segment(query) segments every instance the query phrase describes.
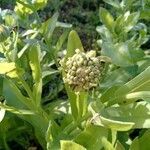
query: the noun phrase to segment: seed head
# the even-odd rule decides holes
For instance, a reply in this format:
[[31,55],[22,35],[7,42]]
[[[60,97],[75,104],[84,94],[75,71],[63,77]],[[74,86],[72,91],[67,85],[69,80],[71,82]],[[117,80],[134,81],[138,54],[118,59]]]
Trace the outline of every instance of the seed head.
[[82,52],[78,49],[75,50],[76,53],[71,57],[67,58],[66,62],[65,63],[65,70],[66,76],[64,79],[64,81],[70,85],[75,91],[83,91],[88,90],[91,88],[96,87],[99,81],[99,79],[101,76],[101,66],[100,62],[99,57],[96,57],[96,52],[94,51],[93,50],[86,53],[84,52]]

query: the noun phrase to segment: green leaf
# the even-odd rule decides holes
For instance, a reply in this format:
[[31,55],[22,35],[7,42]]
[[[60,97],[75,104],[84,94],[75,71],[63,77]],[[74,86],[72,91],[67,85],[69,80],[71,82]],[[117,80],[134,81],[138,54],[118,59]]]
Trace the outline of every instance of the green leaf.
[[[149,77],[150,75],[150,67],[149,67],[146,69],[140,74],[134,78],[130,81],[123,85],[111,94],[109,94],[109,97],[114,97],[108,100],[108,104],[109,106],[117,103],[122,104],[132,103],[137,100],[141,98],[144,100],[149,101],[147,100],[149,97],[150,81]],[[104,95],[103,97],[102,95],[102,99],[107,99],[107,96],[108,95]]]
[[46,138],[47,146],[47,150],[50,150],[51,146],[51,144],[53,140],[51,132],[51,125],[52,125],[50,120],[48,128],[46,132]]
[[6,62],[1,62],[0,65],[0,74],[6,74],[14,70],[15,69],[16,69],[15,63],[13,62],[8,63]]
[[71,28],[72,26],[72,24],[61,22],[57,21],[56,26],[58,27],[67,28]]
[[19,11],[24,14],[25,13],[29,13],[30,14],[38,10],[43,8],[47,4],[47,0],[40,0],[32,1],[32,2],[27,0],[25,1],[21,0],[17,0],[17,4],[16,7],[18,8],[14,9],[18,12]]
[[74,53],[75,55],[75,50],[77,49],[81,49],[79,50],[84,51],[81,41],[76,31],[72,30],[69,35],[68,39],[67,48],[67,53],[66,58],[71,57]]
[[134,99],[132,98],[140,99],[144,99],[145,101],[145,98],[148,102],[148,98],[150,103],[150,91],[141,91],[139,92],[135,92],[127,94],[126,97],[128,99]]
[[78,118],[76,119],[81,119],[81,117],[82,117],[86,114],[87,110],[87,106],[88,92],[81,92],[77,94],[76,95],[76,105],[78,112]]
[[6,100],[6,104],[9,104],[7,105],[12,106],[19,109],[24,109],[28,107],[28,108],[32,107],[31,105],[31,101],[29,100],[25,97],[24,97],[16,85],[11,81],[7,79],[4,79],[3,86],[3,94]]
[[59,14],[56,12],[52,17],[42,24],[41,31],[43,35],[44,36],[46,41],[49,42],[51,42],[48,40],[50,40],[55,28],[56,28],[56,24],[58,19]]
[[117,141],[115,145],[115,150],[125,150],[124,146],[118,141]]
[[60,50],[68,35],[68,30],[66,30],[60,37],[57,42],[56,45],[56,52],[60,51]]
[[[24,45],[24,47],[18,52],[18,58],[21,58],[22,56],[25,53],[26,50],[28,50],[31,45],[35,44],[36,41],[35,38],[37,37],[38,34],[39,34],[39,32],[35,31],[35,33],[30,37],[30,39],[27,41],[27,43]],[[26,34],[29,34],[29,31],[28,32],[25,32],[25,36]],[[23,34],[22,36],[24,36]],[[31,31],[30,31],[31,32]]]
[[124,24],[124,17],[125,16],[121,15],[118,17],[117,18],[115,21],[115,25],[114,29],[117,34],[119,34],[123,32],[123,29],[122,31]]
[[58,74],[60,72],[58,70],[50,69],[49,70],[43,71],[42,74],[42,79],[43,79],[48,76],[55,74]]
[[140,137],[135,138],[132,143],[130,147],[130,150],[149,150],[150,148],[150,142],[149,144],[150,138],[150,130],[148,130],[144,133],[145,134]]
[[65,141],[61,140],[61,150],[85,150],[87,149],[82,146],[74,142],[70,141]]
[[102,143],[105,149],[106,150],[115,150],[115,149],[111,143],[104,137],[102,139]]
[[[136,92],[137,91],[149,91],[150,85],[150,77],[149,79],[150,75],[150,67],[147,68],[141,73],[133,79],[124,85],[128,88],[128,91]],[[118,93],[120,89],[122,91],[124,89],[122,89],[123,87],[118,90]]]
[[131,122],[123,121],[125,122],[121,121],[117,121],[112,119],[108,119],[105,117],[102,116],[104,115],[100,116],[100,118],[101,122],[98,123],[97,121],[96,125],[101,125],[101,124],[114,130],[121,131],[127,131],[131,129],[134,125],[134,124],[135,123]]
[[[119,69],[115,69],[114,71],[108,73],[105,78],[103,82],[101,83],[101,87],[104,89],[108,90],[109,88],[113,86],[122,85],[126,83],[131,77],[131,75],[126,71],[122,68],[117,68]],[[107,96],[106,94],[106,97],[108,100]]]
[[150,108],[150,104],[146,102],[138,102],[138,103],[122,106],[110,107],[102,110],[100,114],[101,114],[100,119],[102,124],[106,126],[114,129],[120,131],[126,131],[132,128],[150,128],[150,113],[149,115]]
[[114,7],[116,8],[120,8],[120,4],[118,0],[102,0],[106,3],[109,4]]
[[[76,32],[77,31],[72,30],[74,31],[71,31],[68,38],[67,49],[67,53],[65,57],[66,60],[69,56],[70,57],[75,54],[75,50],[77,49],[81,49],[79,50],[84,51],[82,44],[78,35]],[[78,111],[77,102],[76,104],[77,97],[74,91],[70,88],[68,84],[65,84],[66,92],[67,90],[67,95],[68,95],[71,107],[72,114],[75,119],[75,121],[78,117]],[[86,104],[87,98],[86,98],[87,93],[86,92],[82,92],[80,95],[83,106],[83,111],[84,113],[86,108],[84,108],[88,106]],[[65,72],[63,69],[63,76],[65,76]]]
[[107,139],[108,134],[108,130],[105,128],[98,126],[92,125],[88,125],[90,126],[87,126],[85,130],[79,135],[74,139],[75,142],[85,147],[86,149],[91,150],[99,150],[103,147],[102,144],[102,137],[106,137]]
[[[64,117],[63,120],[59,120],[59,117],[58,120],[58,121],[62,121],[60,122],[62,123],[58,122],[62,125],[58,125],[55,121],[51,121],[49,122],[49,126],[46,133],[47,149],[49,150],[53,149],[55,150],[60,149],[60,143],[59,145],[60,140],[65,139],[70,140],[68,139],[72,139],[72,135],[71,137],[68,133],[67,135],[63,129],[65,129],[72,121],[72,116],[70,115],[65,115],[65,119]],[[51,113],[53,113],[54,109],[53,110],[52,108]],[[58,117],[63,116],[60,114],[60,115],[56,117]],[[57,116],[53,116],[54,118]],[[60,111],[62,110],[57,110]],[[61,113],[63,113],[62,111]]]
[[103,24],[111,31],[113,31],[114,25],[114,19],[112,15],[104,8],[101,7],[99,12],[100,18]]
[[[110,32],[106,27],[102,25],[103,26],[98,26],[96,29],[96,31],[100,34],[103,41],[105,41],[112,42],[113,40],[112,34]],[[102,46],[100,45],[99,45],[100,47]],[[103,43],[102,41],[101,44]]]
[[16,14],[12,13],[13,14],[6,14],[5,18],[4,16],[5,22],[5,24],[10,27],[15,27],[17,24],[17,18]]
[[135,12],[131,14],[130,14],[125,21],[125,25],[124,28],[125,32],[128,32],[135,26],[139,19],[140,13],[139,12]]
[[42,85],[42,75],[40,61],[40,55],[41,49],[40,51],[40,46],[37,42],[37,44],[33,45],[32,46],[30,49],[29,54],[29,58],[30,62],[29,63],[32,71],[32,75],[34,82],[33,88],[33,92],[35,97],[36,105],[39,106],[41,101]]
[[113,96],[115,91],[116,93],[116,90],[122,85],[115,85],[105,91],[100,98],[101,99],[101,103],[102,101],[103,103],[109,101],[110,98],[111,100],[112,94]]
[[40,82],[39,81],[41,77],[41,73],[40,62],[40,46],[37,42],[36,44],[31,46],[29,53],[29,58],[30,62],[29,62],[31,67],[33,80],[36,82]]
[[107,56],[111,58],[113,63],[119,66],[126,67],[126,66],[130,66],[134,64],[132,57],[129,50],[128,45],[127,43],[118,43],[114,45],[111,43],[105,42],[104,44],[103,42],[102,49],[102,55],[103,55]]
[[1,112],[3,110],[8,111],[15,114],[28,115],[32,115],[35,114],[31,111],[30,110],[18,109],[14,107],[5,105],[5,104],[0,103]]
[[65,86],[69,100],[71,106],[71,110],[72,114],[75,119],[76,120],[78,116],[78,111],[76,105],[76,100],[77,96],[76,95],[69,86],[68,84],[65,84]]
[[145,10],[141,10],[140,13],[140,19],[144,19],[149,20],[150,18],[150,9],[143,9]]

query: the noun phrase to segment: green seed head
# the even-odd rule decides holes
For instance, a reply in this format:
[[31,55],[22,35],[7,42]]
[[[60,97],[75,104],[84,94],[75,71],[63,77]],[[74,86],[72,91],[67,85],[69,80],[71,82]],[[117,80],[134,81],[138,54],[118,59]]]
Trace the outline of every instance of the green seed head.
[[100,62],[99,57],[96,57],[96,52],[94,51],[93,50],[86,53],[82,52],[78,49],[75,50],[76,53],[71,57],[69,57],[65,63],[66,63],[66,69],[65,67],[66,76],[64,80],[67,83],[75,90],[78,91],[90,90],[89,89],[97,86],[99,80],[100,74]]

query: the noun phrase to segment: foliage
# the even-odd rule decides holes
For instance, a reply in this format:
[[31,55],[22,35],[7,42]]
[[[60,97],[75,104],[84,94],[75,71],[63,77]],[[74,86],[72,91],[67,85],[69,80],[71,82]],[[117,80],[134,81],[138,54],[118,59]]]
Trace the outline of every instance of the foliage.
[[[48,20],[41,19],[39,13],[46,5],[47,1],[43,0],[39,1],[17,0],[14,10],[1,10],[0,21],[3,30],[0,30],[2,40],[0,42],[0,142],[0,149],[27,149],[33,146],[43,149],[54,150],[69,150],[73,149],[78,150],[118,150],[131,149],[129,150],[140,149],[149,150],[150,146],[147,140],[150,136],[149,132],[150,124],[149,114],[150,110],[150,57],[147,49],[143,50],[142,46],[149,40],[148,27],[143,19],[147,20],[148,14],[144,13],[149,7],[148,1],[131,1],[127,0],[117,1],[105,0],[103,1],[112,6],[109,10],[101,6],[98,15],[102,24],[95,29],[100,34],[100,38],[97,42],[102,51],[94,51],[87,52],[82,43],[78,34],[75,30],[70,31],[71,25],[63,22],[58,22],[59,12],[54,13]],[[90,60],[97,59],[103,69],[98,70],[100,78],[96,82],[96,87],[84,88],[80,85],[80,90],[76,90],[67,82],[63,82],[68,74],[73,68],[68,69],[68,60],[80,54],[85,60],[85,56]],[[140,129],[138,135],[132,138],[132,134],[138,129]],[[79,64],[81,68],[85,68],[86,65]],[[14,143],[18,143],[18,147],[13,147]],[[80,1],[81,6],[86,2]],[[54,8],[58,10],[56,2]],[[80,77],[76,73],[78,68],[73,72]],[[30,140],[34,141],[32,146]],[[59,36],[57,40],[55,34]],[[60,62],[64,64],[62,68]],[[142,7],[139,3],[142,2]]]

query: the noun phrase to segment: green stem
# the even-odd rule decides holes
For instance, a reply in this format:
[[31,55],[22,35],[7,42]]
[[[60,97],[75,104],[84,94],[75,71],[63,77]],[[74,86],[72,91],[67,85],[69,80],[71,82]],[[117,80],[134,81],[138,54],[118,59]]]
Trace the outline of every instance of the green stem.
[[92,113],[88,112],[86,115],[81,118],[76,122],[73,122],[67,126],[64,130],[64,133],[65,131],[68,135],[69,134],[75,129],[84,121],[91,117],[92,115]]
[[22,79],[23,78],[19,76],[19,79],[21,82],[29,97],[33,100],[34,100],[34,97],[32,92],[30,88],[26,82]]
[[117,131],[113,129],[111,129],[112,139],[112,145],[114,146],[116,141],[117,135]]
[[78,120],[80,120],[82,116],[83,112],[83,107],[82,102],[80,98],[80,92],[77,92],[76,94],[77,98],[76,96],[76,102],[78,113]]

